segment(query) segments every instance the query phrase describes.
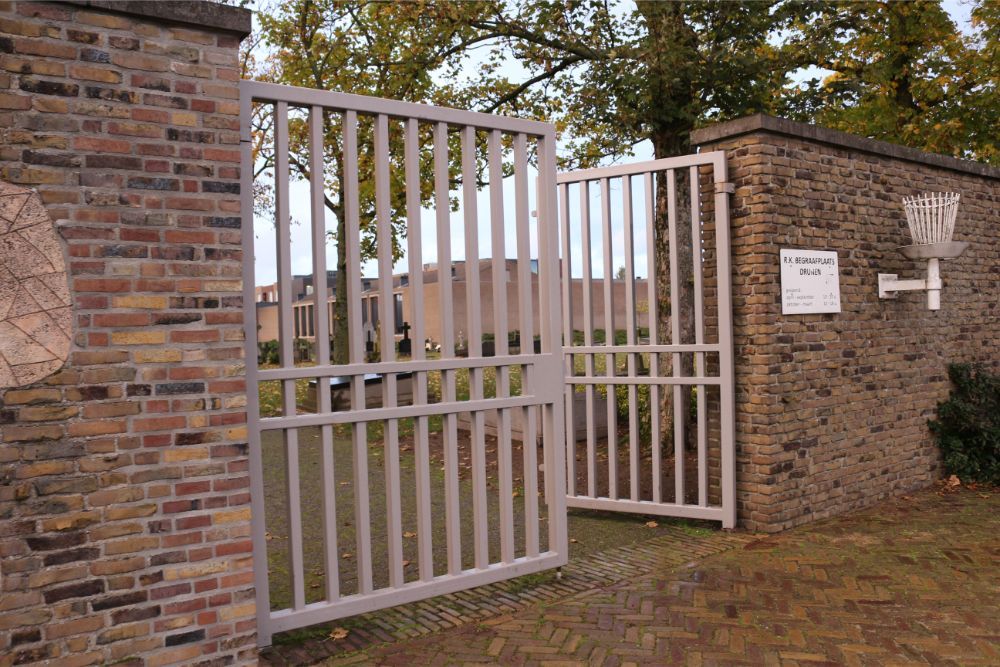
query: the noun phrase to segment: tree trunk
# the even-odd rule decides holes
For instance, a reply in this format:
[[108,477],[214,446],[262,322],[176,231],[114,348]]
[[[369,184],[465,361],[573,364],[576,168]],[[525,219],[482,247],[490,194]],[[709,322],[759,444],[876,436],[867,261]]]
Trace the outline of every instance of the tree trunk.
[[[677,294],[672,294],[669,237],[669,208],[668,173],[662,172],[657,175],[654,233],[654,262],[656,277],[658,343],[694,344],[694,308],[691,200],[691,187],[688,169],[675,171],[675,223],[678,288]],[[674,392],[679,390],[681,401],[681,415],[679,415],[685,447],[691,444],[690,403],[691,394],[685,385],[676,390],[661,392],[661,432],[664,438],[663,452],[673,453]],[[681,376],[694,375],[694,354],[681,354]],[[660,355],[660,376],[673,375],[672,355]],[[675,314],[678,320],[680,339],[673,339],[673,318]],[[657,158],[683,154],[679,152],[672,152],[667,155],[656,154]]]
[[[697,112],[696,85],[690,80],[691,66],[685,66],[685,60],[697,58],[697,36],[686,20],[684,2],[641,2],[637,4],[647,24],[648,41],[644,54],[651,94],[648,112],[651,122],[651,138],[656,159],[687,154],[690,150],[689,138]],[[689,173],[687,169],[675,171],[675,216],[678,268],[678,294],[671,294],[667,173],[658,174],[654,229],[654,264],[656,276],[658,343],[694,343],[694,309],[691,236],[692,230]],[[666,454],[674,453],[674,389],[661,392],[660,408],[662,441],[659,445]],[[680,415],[685,447],[691,442],[689,421],[690,392],[682,385]],[[661,355],[659,361],[660,375],[673,375],[671,355]],[[693,354],[681,355],[681,375],[693,375]],[[673,340],[671,312],[676,312],[680,326],[680,340]]]
[[[333,364],[347,364],[349,360],[349,335],[347,310],[348,300],[347,288],[348,284],[346,230],[344,216],[341,212],[337,216],[337,229],[336,233],[337,253],[335,296],[333,308],[333,318],[331,360]],[[360,327],[360,322],[355,324]]]

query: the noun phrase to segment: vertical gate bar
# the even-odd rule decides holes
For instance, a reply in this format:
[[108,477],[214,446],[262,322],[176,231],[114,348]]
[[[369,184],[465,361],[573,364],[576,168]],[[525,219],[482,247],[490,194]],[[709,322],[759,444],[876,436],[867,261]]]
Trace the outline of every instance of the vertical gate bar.
[[[298,610],[305,606],[304,560],[303,551],[301,508],[299,446],[297,429],[284,429],[286,452],[286,481],[287,489],[289,532],[288,536],[291,565],[290,570],[294,609]],[[295,394],[294,389],[287,393],[284,402],[284,410],[295,409]]]
[[[550,131],[538,139],[539,173],[540,192],[537,199],[539,256],[540,315],[541,353],[555,356],[557,362],[562,362],[562,347],[559,343],[560,310],[558,304],[560,300],[559,279],[559,242],[556,191],[556,144],[554,131]],[[566,491],[562,441],[564,425],[557,400],[542,408],[544,477],[548,524],[548,550],[561,554],[566,563],[568,546],[565,505]]]
[[[496,354],[502,356],[509,354],[507,307],[508,303],[503,191],[502,136],[500,130],[492,130],[489,137],[488,152],[492,266],[494,314],[494,341]],[[512,443],[510,409],[499,409],[499,431],[497,435],[500,521],[501,560],[504,564],[514,561],[514,525],[512,471]],[[497,368],[496,397],[508,397],[510,393],[509,366]]]
[[[292,271],[288,189],[289,169],[288,106],[286,102],[278,102],[275,123],[275,200],[277,223],[277,265],[279,285],[281,341],[281,364],[283,368],[294,368],[293,341],[287,316],[292,315]],[[305,604],[305,596],[301,512],[298,434],[296,429],[284,429],[283,433],[285,446],[287,509],[289,532],[290,571],[293,602],[294,609],[301,609]],[[295,380],[282,380],[282,415],[287,417],[296,415]]]
[[[583,301],[582,305],[584,330],[583,334],[584,346],[593,346],[592,268],[590,204],[589,199],[589,181],[580,181],[581,235],[582,293]],[[596,497],[596,455],[594,401],[595,386],[588,383],[585,387],[585,403],[587,438],[588,497]],[[584,354],[584,373],[587,378],[594,376],[594,355],[589,352]]]
[[[559,204],[559,213],[561,217],[560,234],[562,245],[561,273],[562,290],[563,347],[570,352],[573,345],[573,319],[570,226],[568,184],[562,184],[558,186]],[[576,496],[576,435],[573,412],[573,402],[575,387],[572,382],[567,382],[565,388],[565,416],[567,487],[567,495]],[[573,354],[566,354],[564,362],[566,377],[570,378],[574,375]]]
[[[425,329],[421,215],[421,189],[419,155],[419,125],[416,119],[407,118],[404,153],[407,218],[408,268],[413,322],[411,350],[413,360],[423,360],[426,356],[424,345]],[[433,563],[429,439],[429,425],[427,417],[416,417],[415,422],[415,476],[417,513],[418,567],[420,581],[429,582],[433,577]],[[414,405],[427,404],[427,372],[413,373]]]
[[245,360],[250,480],[251,525],[254,565],[253,569],[257,623],[257,646],[271,645],[271,636],[267,542],[266,535],[262,449],[259,426],[260,421],[256,308],[248,305],[255,303],[255,287],[256,281],[253,197],[253,159],[250,129],[253,98],[244,90],[240,97],[241,168],[240,180],[243,299],[244,309]]
[[[280,340],[279,359],[282,368],[294,367],[293,346],[296,313],[292,303],[291,255],[289,223],[288,178],[288,106],[284,101],[276,104],[274,127],[275,143],[275,172],[276,254],[278,277],[279,323]],[[286,388],[283,383],[282,390]]]
[[[461,138],[464,229],[466,249],[466,307],[468,323],[468,354],[470,358],[482,356],[482,324],[480,280],[476,170],[476,127],[466,126],[462,130]],[[471,416],[471,455],[473,470],[473,507],[474,555],[476,568],[485,569],[489,562],[484,412],[476,410]],[[469,369],[470,400],[483,400],[483,369],[478,367]]]
[[[529,208],[527,173],[527,137],[522,133],[517,133],[514,140],[515,215],[517,238],[517,267],[519,279],[519,305],[520,355],[534,355],[533,295],[530,250]],[[537,452],[536,407],[524,407],[524,428],[522,432],[522,440],[525,516],[525,543],[526,553],[530,558],[539,554],[539,528],[537,482]],[[522,395],[528,395],[534,392],[533,369],[522,364]]]
[[[676,175],[674,170],[669,170],[667,179],[668,195],[669,247],[671,296],[671,345],[682,345],[680,322],[680,274],[677,232],[677,206]],[[684,419],[682,390],[688,390],[686,386],[676,385],[672,386],[673,395],[673,412],[672,416],[674,439],[675,485],[675,503],[684,505]],[[676,378],[681,377],[681,353],[672,353],[672,376]]]
[[[732,321],[731,273],[729,215],[729,201],[727,192],[717,187],[714,199],[715,209],[716,245],[718,282],[719,360],[721,381],[720,390],[722,503],[724,528],[735,528],[737,519],[736,496],[734,375],[734,361]],[[728,178],[725,154],[719,151],[714,159],[714,180],[716,184],[726,183]]]
[[[317,366],[330,365],[330,333],[329,322],[326,316],[328,299],[327,290],[326,234],[324,194],[324,139],[323,108],[314,105],[310,109],[310,186],[316,337]],[[334,602],[339,596],[339,574],[337,544],[336,505],[336,484],[335,479],[332,425],[323,425],[321,429],[321,450],[325,579],[326,599]],[[319,413],[328,413],[332,410],[330,390],[327,379],[316,377],[317,409]]]
[[[349,352],[351,364],[358,364],[364,362],[364,343],[362,338],[360,232],[358,170],[357,115],[355,111],[349,110],[345,112],[343,129],[345,228],[348,254],[347,273]],[[371,531],[367,441],[367,423],[354,423],[351,427],[354,453],[353,472],[355,496],[355,519],[357,550],[358,593],[363,594],[372,592]],[[365,389],[363,376],[353,375],[351,379],[351,410],[365,410]]]
[[[692,256],[694,302],[695,344],[704,343],[704,303],[702,265],[700,202],[700,187],[699,168],[693,165],[690,169],[691,195]],[[698,385],[696,389],[697,395],[697,446],[698,468],[698,505],[707,506],[708,498],[707,398],[705,385]],[[702,351],[695,355],[696,366],[695,373],[700,376],[706,376],[705,355]]]
[[[658,345],[658,322],[657,281],[655,249],[655,201],[653,172],[645,172],[644,177],[646,228],[647,286],[647,310],[649,337],[649,345]],[[659,386],[654,383],[649,386],[650,393],[652,468],[652,488],[653,502],[658,503],[662,502],[662,447],[660,428],[660,417]],[[651,380],[659,377],[659,354],[649,353],[649,369]]]
[[[613,288],[614,272],[610,204],[610,187],[608,178],[602,178],[600,182],[601,200],[603,256],[604,272],[603,288],[604,296],[604,313],[605,345],[611,352],[605,354],[605,375],[612,379],[616,374],[616,356],[614,352],[614,311]],[[616,397],[616,386],[609,381],[606,387],[606,394],[609,497],[613,500],[618,499],[618,481]]]
[[[380,362],[390,362],[395,360],[395,306],[393,287],[392,225],[390,204],[389,145],[388,115],[380,114],[376,117],[375,136],[375,172],[377,256],[380,292],[381,321]],[[398,419],[387,419],[384,425],[384,442],[389,584],[396,589],[404,584],[403,569],[400,466],[399,453]],[[397,406],[397,376],[393,373],[383,374],[383,407],[390,408]]]
[[[628,175],[622,178],[623,188],[623,225],[625,272],[625,289],[626,341],[628,345],[636,345],[636,330],[637,326],[635,296],[635,279],[632,198],[632,177]],[[639,501],[639,459],[638,393],[636,385],[632,384],[627,387],[629,411],[629,450],[630,472],[630,500]],[[630,352],[627,356],[627,372],[629,377],[636,377],[636,355]]]
[[[438,280],[439,286],[442,329],[441,358],[451,358],[455,356],[454,339],[453,293],[451,275],[451,239],[449,185],[448,126],[446,122],[438,122],[435,127],[434,145],[435,206],[437,221]],[[445,415],[443,432],[445,475],[446,529],[449,574],[456,575],[462,570],[460,523],[460,502],[458,472],[457,431],[456,414],[450,413]],[[442,370],[443,402],[453,403],[456,399],[455,370]]]

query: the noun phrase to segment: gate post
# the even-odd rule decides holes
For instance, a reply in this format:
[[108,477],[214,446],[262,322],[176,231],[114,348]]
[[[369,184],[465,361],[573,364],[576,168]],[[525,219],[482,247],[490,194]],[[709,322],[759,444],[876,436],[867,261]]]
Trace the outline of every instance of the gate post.
[[[765,115],[755,115],[699,129],[690,138],[703,151],[726,151],[734,190],[732,225],[733,344],[737,356],[735,401],[737,500],[740,525],[756,531],[775,532],[849,511],[926,486],[941,475],[940,453],[927,424],[949,392],[949,363],[983,363],[996,369],[1000,337],[993,312],[997,298],[995,268],[1000,258],[996,221],[1000,168]],[[962,201],[956,239],[971,243],[967,252],[950,262],[946,276],[953,298],[938,311],[928,311],[925,300],[910,295],[891,301],[879,300],[879,271],[912,271],[912,267],[896,248],[907,239],[903,198],[922,192],[960,192]],[[782,249],[838,253],[838,312],[783,313]]]
[[[240,39],[250,31],[249,11],[206,2],[93,2],[0,2],[0,180],[35,189],[62,238],[36,250],[66,257],[72,327],[68,361],[54,375],[20,387],[6,381],[0,390],[0,663],[111,664],[130,658],[157,665],[255,664],[241,321],[238,93]],[[31,239],[0,220],[0,326],[18,326],[11,318],[3,267],[15,265],[3,249],[30,247]],[[0,334],[0,364],[29,363],[3,330]],[[27,282],[18,303],[52,300],[42,285]],[[44,348],[56,333],[42,326],[29,333]]]

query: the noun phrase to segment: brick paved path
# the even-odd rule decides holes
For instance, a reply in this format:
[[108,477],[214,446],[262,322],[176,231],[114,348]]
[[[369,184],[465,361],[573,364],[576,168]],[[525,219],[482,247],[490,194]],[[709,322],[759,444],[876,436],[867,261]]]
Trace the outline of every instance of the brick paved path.
[[391,643],[332,660],[324,664],[439,665],[482,663],[509,665],[907,665],[1000,665],[1000,492],[966,491],[941,496],[931,490],[847,516],[758,540],[688,565],[656,572],[499,617],[412,640]]
[[646,575],[651,572],[669,570],[716,553],[742,546],[753,539],[751,535],[677,525],[669,528],[665,534],[655,538],[573,560],[563,570],[561,578],[557,579],[553,571],[494,584],[342,620],[333,624],[348,630],[347,636],[338,640],[329,639],[330,627],[305,631],[306,640],[276,645],[261,654],[261,664],[267,667],[292,667],[315,664],[327,658],[352,654],[351,660],[358,660],[358,651],[371,647],[427,635],[449,629],[499,618],[537,604],[543,604]]

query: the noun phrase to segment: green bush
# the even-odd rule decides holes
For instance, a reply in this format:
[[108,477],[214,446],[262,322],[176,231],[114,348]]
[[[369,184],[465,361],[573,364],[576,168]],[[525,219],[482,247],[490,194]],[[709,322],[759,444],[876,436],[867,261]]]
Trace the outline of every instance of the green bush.
[[[650,385],[646,384],[641,384],[636,386],[636,403],[638,422],[638,441],[645,452],[651,444],[651,432],[652,424],[651,420]],[[625,385],[615,385],[615,391],[616,409],[618,421],[619,434],[628,434],[629,420],[629,387]]]
[[271,364],[276,365],[280,363],[279,355],[278,340],[271,340],[258,343],[258,365],[267,365]]
[[966,364],[951,364],[948,369],[953,388],[948,400],[938,404],[938,419],[929,421],[929,425],[936,438],[942,453],[946,473],[958,476],[961,480],[1000,485],[1000,376],[988,374],[984,369]]

